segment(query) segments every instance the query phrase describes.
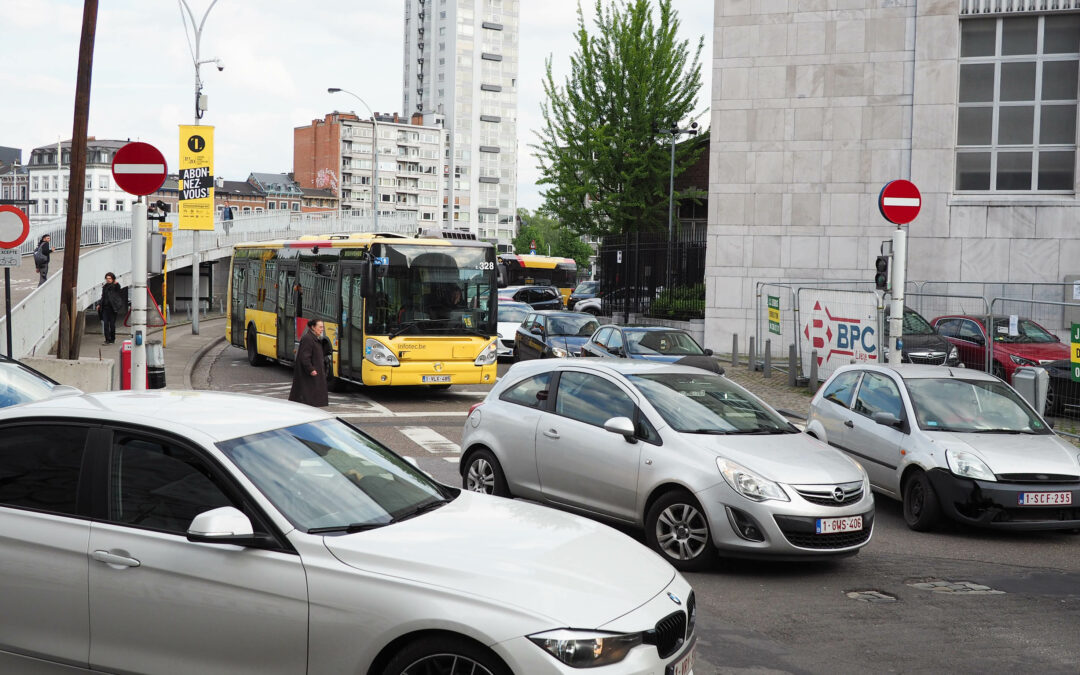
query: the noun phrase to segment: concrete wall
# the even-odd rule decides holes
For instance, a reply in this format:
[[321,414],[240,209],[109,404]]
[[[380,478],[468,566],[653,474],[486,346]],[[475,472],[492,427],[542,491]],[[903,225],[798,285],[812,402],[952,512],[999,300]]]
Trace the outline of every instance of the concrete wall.
[[94,392],[109,391],[113,389],[116,360],[105,358],[82,357],[78,361],[62,360],[52,357],[25,357],[21,362],[63,384],[75,387],[87,393]]

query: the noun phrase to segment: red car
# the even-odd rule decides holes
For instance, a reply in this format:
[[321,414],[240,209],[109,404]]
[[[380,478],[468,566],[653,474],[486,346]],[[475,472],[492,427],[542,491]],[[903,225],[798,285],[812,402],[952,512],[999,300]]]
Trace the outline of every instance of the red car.
[[[1016,334],[1010,334],[1010,318],[1006,316],[994,317],[994,334],[992,374],[1010,383],[1013,372],[1021,366],[1038,366],[1070,357],[1070,349],[1055,335],[1033,321],[1022,318],[1018,320]],[[964,315],[950,315],[935,318],[932,323],[941,334],[957,347],[961,361],[968,367],[985,370],[987,336],[984,317]]]

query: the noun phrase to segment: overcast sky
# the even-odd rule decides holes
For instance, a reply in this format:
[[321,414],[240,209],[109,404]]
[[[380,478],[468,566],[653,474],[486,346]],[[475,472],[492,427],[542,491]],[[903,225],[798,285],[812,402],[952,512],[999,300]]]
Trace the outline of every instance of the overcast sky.
[[[222,58],[227,66],[221,73],[210,63],[201,72],[210,104],[202,123],[215,126],[215,173],[229,180],[244,180],[251,171],[288,172],[292,170],[292,130],[334,110],[353,110],[360,107],[343,94],[326,94],[327,86],[353,90],[378,112],[402,112],[403,6],[400,0],[332,0],[321,2],[294,0],[219,0],[207,18],[201,42],[201,58]],[[178,158],[178,125],[193,123],[194,70],[177,0],[100,0],[94,59],[89,134],[100,139],[142,140],[157,145],[173,168]],[[33,148],[70,138],[83,4],[82,0],[0,0],[0,43],[3,47],[0,89],[0,146],[22,148],[24,163]],[[558,80],[567,73],[574,42],[577,0],[521,0],[519,91],[519,206],[533,209],[540,205],[535,158],[528,147],[539,127],[545,59],[551,54]],[[712,0],[673,0],[682,22],[682,36],[694,46],[701,36],[706,36],[698,111],[704,113],[710,99],[713,10]],[[211,0],[187,0],[199,20]],[[592,15],[593,0],[583,0],[587,17]]]

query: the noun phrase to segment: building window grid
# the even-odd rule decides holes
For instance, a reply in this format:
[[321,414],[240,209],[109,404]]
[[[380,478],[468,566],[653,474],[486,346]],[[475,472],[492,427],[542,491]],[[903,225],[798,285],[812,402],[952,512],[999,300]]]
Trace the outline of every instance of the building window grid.
[[[1038,190],[1040,169],[1039,158],[1040,152],[1071,152],[1073,156],[1073,184],[1076,179],[1076,125],[1072,144],[1059,144],[1039,143],[1042,106],[1070,104],[1075,110],[1080,99],[1076,97],[1069,99],[1042,100],[1044,63],[1078,61],[1080,52],[1044,53],[1046,16],[1039,16],[1036,37],[1037,42],[1034,54],[1002,55],[1003,29],[1003,22],[1011,20],[1007,17],[995,18],[994,54],[985,56],[960,56],[961,75],[958,81],[962,87],[964,65],[994,65],[992,101],[958,102],[958,109],[991,108],[992,114],[989,145],[960,145],[959,110],[958,110],[956,188],[957,193],[972,193],[1025,194],[1036,191],[1045,194],[1073,194],[1076,187],[1066,189]],[[1001,73],[1003,64],[1016,63],[1029,63],[1033,61],[1035,65],[1034,100],[1001,100]],[[1032,144],[999,144],[1001,108],[1033,107],[1032,124]],[[997,184],[1000,155],[1011,153],[1031,153],[1030,171],[1031,183],[1030,189],[1010,190],[998,190]],[[960,188],[960,155],[990,154],[989,188]]]

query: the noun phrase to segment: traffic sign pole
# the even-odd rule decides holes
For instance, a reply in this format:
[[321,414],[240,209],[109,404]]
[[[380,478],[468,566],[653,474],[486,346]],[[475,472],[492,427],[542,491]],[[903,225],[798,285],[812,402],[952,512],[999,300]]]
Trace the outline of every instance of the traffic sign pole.
[[7,352],[8,358],[13,358],[10,282],[10,266],[18,265],[20,261],[16,248],[25,241],[29,233],[29,218],[22,210],[12,205],[0,205],[0,253],[4,254],[1,264],[4,268]]
[[888,361],[889,365],[900,365],[902,357],[902,337],[903,327],[904,293],[906,278],[906,256],[907,240],[906,233],[903,228],[898,226],[893,235],[893,244],[892,287],[891,292],[892,296],[889,325],[889,345],[890,349]]
[[133,293],[131,314],[132,318],[133,346],[131,358],[131,390],[145,390],[147,382],[145,337],[146,333],[147,277],[147,246],[148,232],[146,203],[141,196],[132,209],[132,248],[133,282],[131,287]]

